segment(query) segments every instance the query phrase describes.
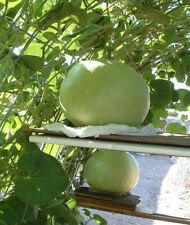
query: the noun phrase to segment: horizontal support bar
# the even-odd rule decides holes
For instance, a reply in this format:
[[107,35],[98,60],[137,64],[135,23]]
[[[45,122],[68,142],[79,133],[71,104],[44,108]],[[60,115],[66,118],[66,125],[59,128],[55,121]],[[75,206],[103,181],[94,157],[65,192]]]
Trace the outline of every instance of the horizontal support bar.
[[112,150],[117,150],[131,152],[146,153],[151,154],[162,155],[173,156],[190,157],[190,148],[186,147],[174,146],[167,146],[155,144],[133,143],[126,142],[97,140],[84,138],[85,139],[79,138],[72,138],[55,136],[47,135],[34,135],[29,138],[30,142],[43,143],[55,144],[59,145],[72,146],[90,148],[94,148]]

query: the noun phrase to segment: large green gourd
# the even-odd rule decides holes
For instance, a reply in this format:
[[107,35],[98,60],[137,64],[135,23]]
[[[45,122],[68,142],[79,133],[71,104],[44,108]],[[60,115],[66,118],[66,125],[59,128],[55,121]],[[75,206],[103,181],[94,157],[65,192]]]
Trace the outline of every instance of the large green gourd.
[[132,126],[139,126],[143,121],[148,113],[150,102],[148,87],[143,77],[132,68],[118,62],[112,61],[96,61],[90,60],[88,61],[84,61],[78,64],[74,65],[61,85],[60,94],[60,102],[66,117],[76,126],[96,125],[117,124],[124,124]]
[[135,187],[139,180],[140,172],[138,164],[135,158],[129,153],[117,151],[106,150],[104,151],[95,152],[88,160],[85,167],[84,174],[88,184],[94,189],[101,192],[113,193],[118,194],[125,193],[131,191]]

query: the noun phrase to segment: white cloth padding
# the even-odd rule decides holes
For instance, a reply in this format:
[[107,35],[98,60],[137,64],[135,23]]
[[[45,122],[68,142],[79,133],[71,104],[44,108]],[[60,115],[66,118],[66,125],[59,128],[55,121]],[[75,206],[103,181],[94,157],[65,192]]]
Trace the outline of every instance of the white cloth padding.
[[45,125],[43,128],[50,131],[62,132],[69,137],[78,137],[82,138],[89,137],[98,137],[101,135],[109,135],[113,134],[118,135],[129,135],[148,136],[155,136],[156,134],[156,129],[152,126],[154,125],[150,124],[145,126],[138,127],[134,127],[125,125],[114,124],[110,124],[102,126],[91,126],[91,125],[83,127],[70,127],[59,122],[55,122],[55,123]]

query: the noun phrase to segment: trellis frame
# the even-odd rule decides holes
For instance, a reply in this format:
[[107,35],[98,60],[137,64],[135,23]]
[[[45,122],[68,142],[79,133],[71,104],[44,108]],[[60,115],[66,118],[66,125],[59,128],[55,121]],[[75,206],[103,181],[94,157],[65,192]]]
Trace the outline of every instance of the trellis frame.
[[[28,0],[23,8],[20,10],[18,12],[14,18],[15,19],[11,22],[4,17],[5,16],[0,17],[0,21],[6,22],[9,26],[6,32],[5,32],[2,37],[0,33],[0,43],[12,29],[22,32],[26,35],[26,41],[24,45],[22,50],[18,56],[18,60],[25,52],[25,51],[32,41],[35,40],[42,43],[46,47],[45,56],[48,51],[52,49],[54,42],[50,43],[43,42],[37,37],[39,32],[35,30],[31,33],[24,29],[20,28],[19,23],[19,19],[24,18],[25,14],[30,6],[34,3]],[[10,115],[13,115],[14,108],[16,107],[16,103],[19,97],[23,95],[23,91],[8,91],[2,88],[5,81],[10,78],[11,70],[6,75],[4,80],[0,85],[0,93],[8,94],[7,98],[11,99],[11,103],[6,105],[2,107],[1,114],[5,113],[4,119],[0,121],[0,132],[3,132],[6,125],[8,119]],[[31,116],[30,115],[31,110],[35,103],[39,95],[39,91],[43,89],[45,85],[48,85],[53,77],[47,77],[40,86],[38,92],[37,90],[31,98],[30,104],[28,108],[26,108],[26,114],[23,116],[17,115],[18,118],[22,124],[22,125],[30,120]],[[106,148],[108,143],[104,143],[105,139],[103,140],[93,140],[88,143],[88,147],[94,146],[99,147],[100,145]],[[67,138],[64,143],[73,145],[75,141],[75,146],[78,146],[79,140],[71,140]],[[58,110],[56,114],[52,120],[57,121],[60,119],[61,111]],[[146,148],[146,146],[139,146],[144,144],[140,143],[138,148],[134,149],[134,151],[144,152],[143,147]],[[85,7],[88,9],[93,6],[98,5],[97,1],[95,0]],[[126,52],[130,59],[134,67],[136,67],[136,63],[133,61],[128,52]],[[187,148],[183,146],[183,152],[183,156],[189,156],[185,149]],[[90,58],[91,54],[93,55],[93,49],[89,54],[85,56],[85,60],[86,59]],[[182,151],[179,150],[177,146],[175,153],[181,155]],[[136,144],[129,142],[128,147],[134,146],[135,148]],[[57,64],[61,58],[62,53],[60,49],[60,53]],[[109,14],[109,8],[107,8],[104,14]],[[114,142],[115,144],[112,143],[113,147],[119,144]],[[85,143],[81,143],[82,147],[86,145]],[[140,67],[146,66],[146,60],[145,63]],[[42,151],[45,147],[45,143],[42,147]],[[53,69],[56,65],[56,62],[52,67]],[[44,4],[48,1],[43,1],[42,4]],[[58,139],[56,137],[55,142],[57,143]],[[125,35],[122,39],[124,40],[126,37]],[[57,38],[58,38],[60,34],[57,34]],[[123,146],[123,142],[119,147]],[[147,145],[151,148],[151,144]],[[49,153],[50,155],[53,145]],[[171,155],[175,152],[171,151]],[[85,3],[89,1],[84,0]],[[72,61],[75,60],[73,56]],[[11,79],[8,81],[10,82],[13,80]],[[13,142],[13,147],[15,144]],[[63,140],[62,138],[61,144]],[[13,48],[14,50],[14,45]]]

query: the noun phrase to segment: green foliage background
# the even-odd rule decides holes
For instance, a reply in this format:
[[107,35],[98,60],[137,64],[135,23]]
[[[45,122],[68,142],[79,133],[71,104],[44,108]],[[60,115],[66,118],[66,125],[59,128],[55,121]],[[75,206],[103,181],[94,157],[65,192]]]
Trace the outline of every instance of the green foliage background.
[[[59,105],[58,94],[60,85],[70,67],[81,60],[92,59],[111,59],[120,61],[132,67],[142,74],[149,86],[151,98],[151,107],[144,124],[152,123],[157,128],[164,128],[169,109],[181,111],[188,111],[190,107],[190,8],[189,0],[80,0],[0,0],[0,128],[0,184],[2,201],[0,203],[0,224],[53,224],[49,221],[57,221],[54,224],[63,224],[67,222],[71,224],[83,224],[75,205],[71,190],[84,182],[82,176],[76,177],[76,173],[82,173],[79,169],[91,152],[91,150],[45,145],[41,145],[42,153],[38,147],[28,142],[27,135],[23,133],[21,128],[25,126],[38,127],[44,124],[65,119]],[[186,128],[176,123],[172,123],[167,128],[169,132],[186,133]],[[179,82],[187,84],[187,89],[174,89],[173,77]],[[96,221],[105,224],[104,220],[97,215],[91,216],[88,211],[83,210],[85,214]],[[35,160],[26,164],[29,157]],[[15,207],[15,203],[19,205],[20,211]],[[39,163],[41,169],[36,173]],[[182,116],[184,121],[189,118]],[[41,181],[45,175],[46,181]],[[61,176],[64,183],[60,182]],[[56,179],[54,173],[58,174]],[[27,188],[30,192],[26,192]]]

